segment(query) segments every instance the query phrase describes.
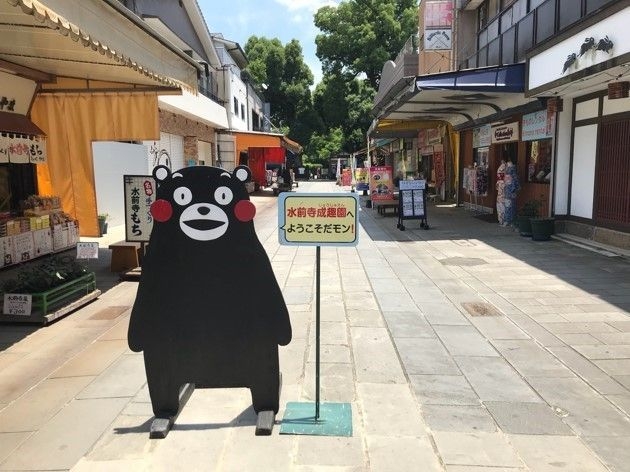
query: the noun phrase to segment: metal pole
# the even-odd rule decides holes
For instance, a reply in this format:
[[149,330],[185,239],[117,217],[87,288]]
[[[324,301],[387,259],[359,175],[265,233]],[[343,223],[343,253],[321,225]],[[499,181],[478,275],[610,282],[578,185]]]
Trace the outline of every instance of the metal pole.
[[321,247],[316,245],[316,334],[315,338],[316,346],[316,388],[315,395],[316,393],[315,406],[315,421],[319,420],[320,394],[320,251]]

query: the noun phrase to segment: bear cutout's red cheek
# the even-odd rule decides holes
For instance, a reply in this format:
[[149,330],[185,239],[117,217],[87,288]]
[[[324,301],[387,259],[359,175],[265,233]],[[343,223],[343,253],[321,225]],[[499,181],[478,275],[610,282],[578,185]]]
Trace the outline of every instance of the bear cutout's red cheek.
[[167,200],[159,199],[151,204],[150,210],[151,214],[156,221],[160,222],[164,222],[168,221],[171,217],[173,212],[171,204]]
[[239,221],[244,222],[251,221],[254,217],[256,213],[256,209],[254,205],[251,201],[247,200],[242,200],[237,202],[234,208],[234,212],[235,216]]

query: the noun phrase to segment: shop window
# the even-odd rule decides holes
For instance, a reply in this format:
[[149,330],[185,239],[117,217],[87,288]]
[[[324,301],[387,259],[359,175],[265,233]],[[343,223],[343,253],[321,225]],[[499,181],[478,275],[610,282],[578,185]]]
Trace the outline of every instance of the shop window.
[[543,139],[545,140],[531,141],[527,143],[527,182],[550,183],[551,171],[552,139]]

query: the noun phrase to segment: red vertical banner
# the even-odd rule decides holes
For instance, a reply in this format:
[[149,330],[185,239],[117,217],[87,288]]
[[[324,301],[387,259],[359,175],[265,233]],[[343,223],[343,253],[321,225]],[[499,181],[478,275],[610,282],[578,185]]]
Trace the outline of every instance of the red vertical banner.
[[435,144],[433,147],[433,166],[435,174],[435,183],[436,189],[439,189],[445,180],[444,156],[443,145],[441,144]]

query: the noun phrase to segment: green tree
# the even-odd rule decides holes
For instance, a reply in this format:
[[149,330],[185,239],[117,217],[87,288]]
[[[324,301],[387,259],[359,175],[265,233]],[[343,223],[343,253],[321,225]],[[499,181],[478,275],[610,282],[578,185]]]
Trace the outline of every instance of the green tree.
[[388,60],[393,60],[409,37],[417,32],[418,21],[417,17],[418,9],[417,0],[348,0],[342,2],[337,6],[328,6],[320,8],[314,16],[314,22],[322,33],[316,36],[317,55],[322,63],[324,73],[347,73],[354,78],[364,74],[372,88],[377,89],[383,64]]
[[251,35],[244,48],[249,61],[249,64],[245,72],[255,84],[260,85],[262,98],[270,103],[271,113],[271,121],[281,129],[287,129],[289,137],[303,144],[307,142],[313,132],[321,129],[321,121],[313,111],[312,100],[310,88],[313,83],[313,75],[303,59],[302,47],[298,41],[294,39],[284,46],[277,38],[271,39]]

